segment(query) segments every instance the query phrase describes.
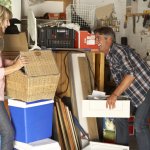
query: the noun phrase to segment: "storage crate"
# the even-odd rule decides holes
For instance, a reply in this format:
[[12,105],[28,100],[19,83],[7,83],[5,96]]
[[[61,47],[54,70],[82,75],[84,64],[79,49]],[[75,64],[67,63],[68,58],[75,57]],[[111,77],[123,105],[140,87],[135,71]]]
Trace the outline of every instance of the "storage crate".
[[23,71],[21,70],[15,72],[11,74],[6,77],[6,88],[7,96],[24,101],[29,102],[41,99],[52,99],[54,98],[59,79],[60,75],[54,57],[51,50],[44,50],[42,51],[41,51],[20,52],[21,55],[27,57],[29,61],[29,63],[25,66]]
[[75,32],[73,29],[70,29],[62,27],[39,27],[38,30],[38,44],[40,47],[49,48],[74,48],[74,44]]
[[32,102],[28,103],[11,99],[9,99],[8,101],[9,111],[10,109],[11,120],[15,130],[15,140],[18,141],[26,143],[28,143],[43,139],[48,138],[50,138],[52,134],[52,124],[54,100],[43,100],[35,102]]

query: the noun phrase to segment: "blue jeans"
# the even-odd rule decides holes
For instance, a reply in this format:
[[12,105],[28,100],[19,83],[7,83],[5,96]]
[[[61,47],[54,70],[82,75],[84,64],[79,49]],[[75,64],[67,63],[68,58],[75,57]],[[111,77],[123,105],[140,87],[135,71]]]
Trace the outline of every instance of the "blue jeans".
[[0,128],[1,144],[1,148],[0,150],[13,150],[14,134],[14,130],[11,124],[11,122],[8,115],[4,105],[4,102],[2,101],[0,101]]
[[[135,132],[138,148],[138,150],[150,150],[150,131],[148,122],[148,118],[150,118],[150,90],[149,90],[146,96],[145,100],[136,110],[135,114],[135,118],[134,122]],[[128,145],[129,141],[128,123],[128,119],[124,118],[115,118],[114,121],[114,123],[116,127],[116,143],[119,144],[124,145]]]

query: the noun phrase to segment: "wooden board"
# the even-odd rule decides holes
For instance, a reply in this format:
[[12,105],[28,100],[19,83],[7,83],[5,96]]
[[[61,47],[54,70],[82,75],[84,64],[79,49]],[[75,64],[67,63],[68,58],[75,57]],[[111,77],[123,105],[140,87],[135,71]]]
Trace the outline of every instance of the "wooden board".
[[[81,80],[82,87],[83,93],[84,98],[85,98],[92,93],[94,85],[93,86],[94,82],[94,77],[90,74],[92,74],[94,73],[90,71],[94,69],[90,68],[92,67],[87,57],[80,57],[79,60],[79,65]],[[99,138],[97,126],[96,118],[94,118],[90,117],[92,118],[87,118],[88,127],[90,140],[98,140]]]
[[68,52],[55,52],[53,53],[58,67],[60,73],[60,77],[57,89],[57,95],[60,95],[61,97],[66,96],[70,96],[70,90],[69,81],[70,83],[68,76]]

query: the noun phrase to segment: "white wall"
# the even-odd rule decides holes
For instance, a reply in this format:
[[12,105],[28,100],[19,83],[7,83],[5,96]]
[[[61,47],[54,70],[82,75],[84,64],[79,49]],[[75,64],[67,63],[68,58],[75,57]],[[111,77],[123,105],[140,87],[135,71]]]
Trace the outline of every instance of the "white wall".
[[21,0],[12,0],[12,8],[13,18],[21,19]]
[[[16,18],[20,20],[21,18],[21,0],[14,0],[10,1],[12,2],[12,8],[13,18]],[[19,30],[20,30],[20,25],[17,25]]]
[[[140,15],[139,21],[140,22],[136,23],[136,32],[134,35],[133,30],[133,18],[131,17],[128,18],[128,26],[126,30],[125,29],[126,33],[127,38],[128,36],[129,45],[134,48],[135,48],[136,52],[137,50],[143,58],[144,56],[145,58],[147,50],[149,53],[150,51],[150,35],[145,35],[141,35],[141,33],[144,29],[144,31],[148,31],[148,29],[143,28],[143,22],[144,18],[141,16]],[[144,9],[145,10],[150,10],[150,8],[146,7],[148,6],[148,1],[143,2],[142,0],[140,1],[138,1],[138,9],[137,7],[138,13],[142,13]],[[136,17],[136,22],[138,19],[138,17]],[[149,34],[150,34],[150,32],[148,32]]]

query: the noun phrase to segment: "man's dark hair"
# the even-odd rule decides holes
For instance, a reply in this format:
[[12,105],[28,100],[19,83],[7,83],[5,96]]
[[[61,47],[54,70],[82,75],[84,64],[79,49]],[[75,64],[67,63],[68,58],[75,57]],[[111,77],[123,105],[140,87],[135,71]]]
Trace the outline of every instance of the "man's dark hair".
[[97,33],[101,35],[103,35],[107,37],[110,36],[111,37],[113,42],[117,41],[115,39],[115,33],[111,27],[100,27],[102,28],[98,28],[94,30],[95,35]]

